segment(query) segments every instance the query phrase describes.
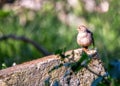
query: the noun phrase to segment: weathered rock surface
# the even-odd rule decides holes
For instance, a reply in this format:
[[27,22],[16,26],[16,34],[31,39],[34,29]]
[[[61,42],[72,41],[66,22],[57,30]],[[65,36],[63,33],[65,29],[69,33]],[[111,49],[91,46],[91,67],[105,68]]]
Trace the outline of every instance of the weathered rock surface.
[[[0,70],[0,86],[90,86],[93,81],[98,77],[96,74],[103,75],[105,74],[105,70],[104,69],[103,64],[98,56],[97,51],[95,50],[90,50],[90,51],[86,53],[91,56],[91,60],[87,67],[89,68],[83,68],[76,74],[71,72],[70,68],[63,66],[52,71],[53,72],[48,73],[52,68],[62,63],[58,55],[52,55],[45,57],[32,61],[28,62],[12,67],[6,69]],[[65,61],[65,63],[66,63],[70,61],[76,61],[80,58],[82,51],[82,49],[76,49],[78,50],[74,50],[66,52],[65,55],[70,55],[68,60],[67,58]],[[94,73],[90,72],[93,71]]]

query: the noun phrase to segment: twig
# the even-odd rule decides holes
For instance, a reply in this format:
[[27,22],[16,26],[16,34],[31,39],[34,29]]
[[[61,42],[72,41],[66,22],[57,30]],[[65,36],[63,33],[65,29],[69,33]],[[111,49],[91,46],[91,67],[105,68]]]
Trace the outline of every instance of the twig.
[[101,75],[96,73],[90,69],[89,70],[88,66],[84,66],[87,70],[96,75],[99,77],[103,77]]
[[107,76],[103,75],[103,76],[99,74],[98,74],[91,70],[88,66],[84,66],[87,70],[96,75],[99,77],[103,77],[103,80],[107,82],[109,84],[110,83],[105,77]]
[[10,38],[15,40],[19,40],[25,42],[32,44],[36,49],[44,55],[46,56],[52,54],[49,52],[44,48],[40,45],[34,41],[30,39],[25,37],[26,36],[18,36],[11,34],[9,35],[5,35],[0,37],[0,41],[10,39]]

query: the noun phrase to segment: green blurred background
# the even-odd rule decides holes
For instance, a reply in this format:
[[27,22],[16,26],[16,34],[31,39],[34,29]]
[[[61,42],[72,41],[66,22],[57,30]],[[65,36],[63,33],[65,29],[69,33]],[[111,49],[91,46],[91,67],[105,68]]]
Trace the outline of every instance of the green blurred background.
[[[118,0],[86,0],[16,0],[12,2],[14,0],[4,0],[2,1],[4,2],[0,1],[0,37],[2,37],[6,35],[13,34],[17,36],[23,36],[36,42],[45,49],[53,54],[56,50],[66,48],[66,50],[76,49],[80,47],[81,46],[78,46],[76,42],[77,30],[76,30],[79,25],[83,24],[90,28],[90,29],[94,34],[95,43],[100,55],[105,63],[107,64],[110,60],[115,59],[119,59],[120,55],[119,50],[120,52],[120,1]],[[9,40],[0,40],[0,68],[8,67],[13,65],[13,63],[19,64],[24,62],[43,57],[44,55],[37,50],[32,44],[17,40],[11,39],[7,39]]]

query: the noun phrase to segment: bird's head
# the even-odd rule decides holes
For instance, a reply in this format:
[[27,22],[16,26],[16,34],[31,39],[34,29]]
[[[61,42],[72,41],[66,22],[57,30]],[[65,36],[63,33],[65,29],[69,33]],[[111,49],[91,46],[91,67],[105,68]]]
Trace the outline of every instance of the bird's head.
[[77,30],[79,31],[77,32],[81,32],[82,30],[82,32],[86,32],[87,29],[88,28],[83,25],[80,25]]

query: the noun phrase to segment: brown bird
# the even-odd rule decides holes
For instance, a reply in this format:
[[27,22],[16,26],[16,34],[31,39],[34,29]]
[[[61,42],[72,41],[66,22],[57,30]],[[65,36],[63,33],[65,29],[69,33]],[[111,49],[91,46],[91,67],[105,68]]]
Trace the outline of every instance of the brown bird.
[[91,45],[92,43],[94,48],[94,44],[93,33],[89,30],[88,29],[88,28],[83,25],[79,26],[78,30],[77,41],[78,45],[79,45],[85,49],[87,50],[90,45]]

